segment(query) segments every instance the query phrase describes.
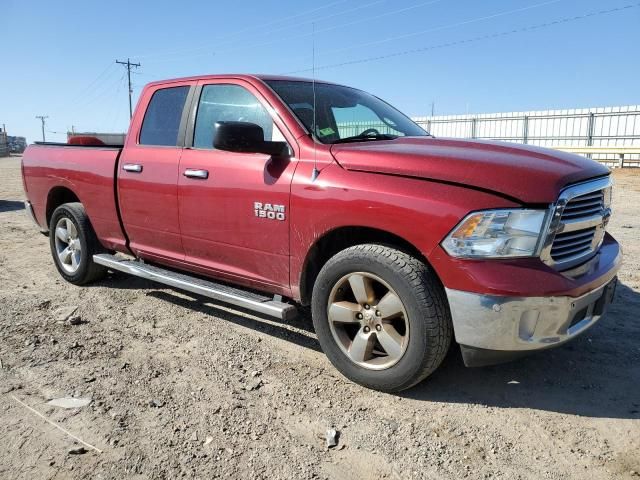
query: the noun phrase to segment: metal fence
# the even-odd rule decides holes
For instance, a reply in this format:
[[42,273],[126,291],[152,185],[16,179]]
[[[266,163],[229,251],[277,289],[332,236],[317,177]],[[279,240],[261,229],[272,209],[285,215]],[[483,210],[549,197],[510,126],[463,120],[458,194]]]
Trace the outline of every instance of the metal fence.
[[[413,120],[437,137],[470,138],[475,139],[496,140],[549,147],[640,147],[640,105],[579,109],[519,112],[469,115],[460,115],[425,117],[413,117]],[[337,125],[341,137],[359,134],[367,128],[374,128],[381,133],[394,133],[393,129],[386,125],[378,122],[357,123],[347,122]],[[586,154],[594,159],[610,165],[618,165],[620,156],[615,151],[607,153]],[[640,166],[640,153],[625,154],[625,166]]]
[[[607,107],[584,109],[519,112],[471,115],[463,115],[424,117],[412,118],[418,123],[435,136],[496,140],[549,147],[640,147],[640,104],[629,106]],[[618,156],[613,153],[592,154],[595,160],[613,164],[618,163]],[[626,155],[625,166],[640,166],[640,154]]]

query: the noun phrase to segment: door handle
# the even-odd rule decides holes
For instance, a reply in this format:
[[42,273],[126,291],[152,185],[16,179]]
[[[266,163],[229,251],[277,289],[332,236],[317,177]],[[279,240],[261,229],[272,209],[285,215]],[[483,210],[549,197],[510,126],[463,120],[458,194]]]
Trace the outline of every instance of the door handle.
[[130,172],[138,173],[142,172],[143,168],[143,166],[139,164],[124,164],[123,166],[123,170]]
[[190,178],[203,179],[207,179],[209,175],[209,174],[208,170],[198,169],[186,169],[183,174],[186,177]]

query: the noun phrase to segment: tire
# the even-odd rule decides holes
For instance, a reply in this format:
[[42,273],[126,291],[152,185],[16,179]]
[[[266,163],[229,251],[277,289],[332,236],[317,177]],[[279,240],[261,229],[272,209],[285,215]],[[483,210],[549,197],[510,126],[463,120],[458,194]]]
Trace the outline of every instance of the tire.
[[[375,244],[364,244],[345,249],[330,259],[319,272],[312,292],[312,319],[321,347],[333,365],[347,378],[365,387],[386,392],[398,392],[412,387],[434,372],[446,356],[452,340],[452,324],[444,290],[435,274],[421,261],[397,249]],[[366,286],[365,298],[373,299],[372,304],[358,302],[358,294],[361,298],[360,277]],[[389,308],[387,299],[394,299],[394,308]],[[356,348],[356,343],[366,345],[366,349]],[[387,341],[394,330],[393,342]],[[356,320],[351,319],[353,309]],[[347,316],[346,323],[340,323]],[[388,312],[396,313],[387,317]]]
[[[95,281],[103,277],[106,273],[106,268],[93,262],[93,255],[108,252],[99,242],[83,206],[80,202],[61,204],[52,214],[49,226],[49,235],[51,252],[55,264],[61,276],[67,281],[76,285],[84,285]],[[63,231],[69,234],[65,240]],[[67,250],[62,250],[67,244]]]

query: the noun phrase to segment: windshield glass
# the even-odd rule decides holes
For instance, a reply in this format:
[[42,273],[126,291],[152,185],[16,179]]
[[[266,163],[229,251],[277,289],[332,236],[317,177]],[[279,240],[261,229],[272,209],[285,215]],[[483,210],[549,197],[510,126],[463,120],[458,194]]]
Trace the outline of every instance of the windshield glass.
[[314,99],[312,81],[267,80],[267,83],[289,107],[309,132],[313,132],[318,140],[323,143],[337,143],[348,141],[388,140],[401,136],[425,136],[429,134],[402,113],[376,97],[367,93],[353,88],[316,82],[316,126],[314,126],[313,103]]

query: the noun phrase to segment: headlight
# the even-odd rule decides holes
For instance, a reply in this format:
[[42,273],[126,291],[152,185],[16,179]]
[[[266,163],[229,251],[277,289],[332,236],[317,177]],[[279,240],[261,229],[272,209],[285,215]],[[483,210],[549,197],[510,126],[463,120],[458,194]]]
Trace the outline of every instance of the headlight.
[[513,210],[491,210],[472,213],[463,219],[458,225],[445,239],[442,243],[443,248],[451,255],[455,257],[501,258],[506,257],[530,257],[536,255],[547,211],[543,210],[535,210],[515,209]]

